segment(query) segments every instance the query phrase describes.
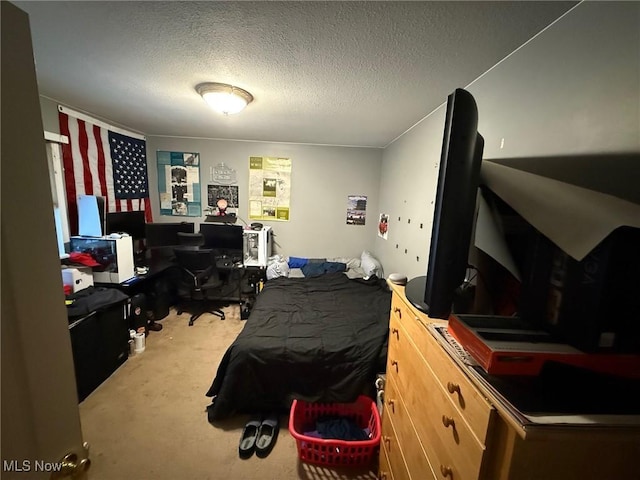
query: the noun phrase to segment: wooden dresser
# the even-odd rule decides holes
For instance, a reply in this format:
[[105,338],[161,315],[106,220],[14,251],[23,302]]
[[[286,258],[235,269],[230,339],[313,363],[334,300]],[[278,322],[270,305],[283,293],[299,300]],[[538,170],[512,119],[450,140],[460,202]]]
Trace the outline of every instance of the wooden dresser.
[[640,479],[640,420],[636,417],[628,417],[629,423],[622,425],[605,425],[594,419],[589,425],[557,424],[533,424],[522,419],[505,398],[499,398],[468,371],[468,367],[448,353],[426,325],[447,325],[444,321],[431,319],[416,309],[406,300],[403,287],[390,284],[393,292],[386,380],[385,384],[379,474],[380,480],[547,480],[562,479],[589,480]]

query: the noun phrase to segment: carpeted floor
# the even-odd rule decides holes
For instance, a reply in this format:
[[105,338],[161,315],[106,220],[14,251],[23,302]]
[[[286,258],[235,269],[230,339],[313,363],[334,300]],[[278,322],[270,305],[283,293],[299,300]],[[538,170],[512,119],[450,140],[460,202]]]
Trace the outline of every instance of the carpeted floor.
[[176,315],[174,311],[160,322],[164,328],[159,332],[151,332],[147,338],[145,351],[131,357],[79,406],[84,438],[90,445],[91,467],[88,480],[208,480],[294,480],[370,480],[376,478],[376,465],[371,465],[371,469],[331,469],[312,466],[298,461],[295,441],[287,430],[287,416],[281,417],[279,437],[273,451],[264,460],[255,456],[242,461],[238,455],[238,442],[247,416],[237,416],[215,427],[208,423],[205,409],[211,400],[204,395],[215,375],[219,360],[245,324],[240,318],[238,305],[225,307],[226,321],[205,313],[192,327],[188,326],[188,314]]

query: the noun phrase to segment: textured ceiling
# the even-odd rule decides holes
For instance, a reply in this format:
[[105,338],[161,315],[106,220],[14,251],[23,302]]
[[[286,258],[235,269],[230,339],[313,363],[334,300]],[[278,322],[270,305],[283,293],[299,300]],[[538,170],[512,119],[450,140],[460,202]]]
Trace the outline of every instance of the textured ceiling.
[[[572,7],[574,2],[103,2],[13,2],[29,14],[40,94],[115,124],[149,135],[158,135],[383,147],[440,105],[454,88],[469,84]],[[250,91],[256,99],[241,114],[225,117],[213,113],[195,91],[195,84],[208,81],[231,83]]]

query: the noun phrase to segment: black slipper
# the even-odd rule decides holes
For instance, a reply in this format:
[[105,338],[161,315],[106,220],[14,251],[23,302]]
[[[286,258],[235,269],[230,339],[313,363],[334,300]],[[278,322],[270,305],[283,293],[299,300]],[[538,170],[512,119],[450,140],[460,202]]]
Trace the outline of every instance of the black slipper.
[[270,453],[274,446],[279,432],[279,419],[278,415],[274,414],[265,418],[261,423],[255,444],[255,451],[257,456],[263,458],[267,456]]
[[253,454],[261,425],[261,420],[257,418],[253,418],[244,426],[239,445],[239,456],[242,458],[249,458]]

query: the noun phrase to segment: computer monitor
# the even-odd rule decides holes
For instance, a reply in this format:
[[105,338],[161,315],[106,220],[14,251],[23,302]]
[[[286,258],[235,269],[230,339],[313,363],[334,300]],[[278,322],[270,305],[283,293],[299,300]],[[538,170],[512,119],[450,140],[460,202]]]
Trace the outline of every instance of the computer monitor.
[[181,222],[179,223],[147,223],[145,237],[147,248],[169,247],[179,245],[178,232],[194,233],[195,229],[194,223],[190,222]]
[[212,223],[202,223],[200,226],[200,233],[204,235],[205,248],[211,248],[219,255],[235,256],[242,257],[243,247],[243,227],[238,225],[232,225]]
[[128,211],[126,212],[111,212],[106,215],[106,234],[116,233],[120,233],[124,232],[129,234],[134,240],[139,240],[144,239],[146,234],[145,219],[145,215],[144,211]]

